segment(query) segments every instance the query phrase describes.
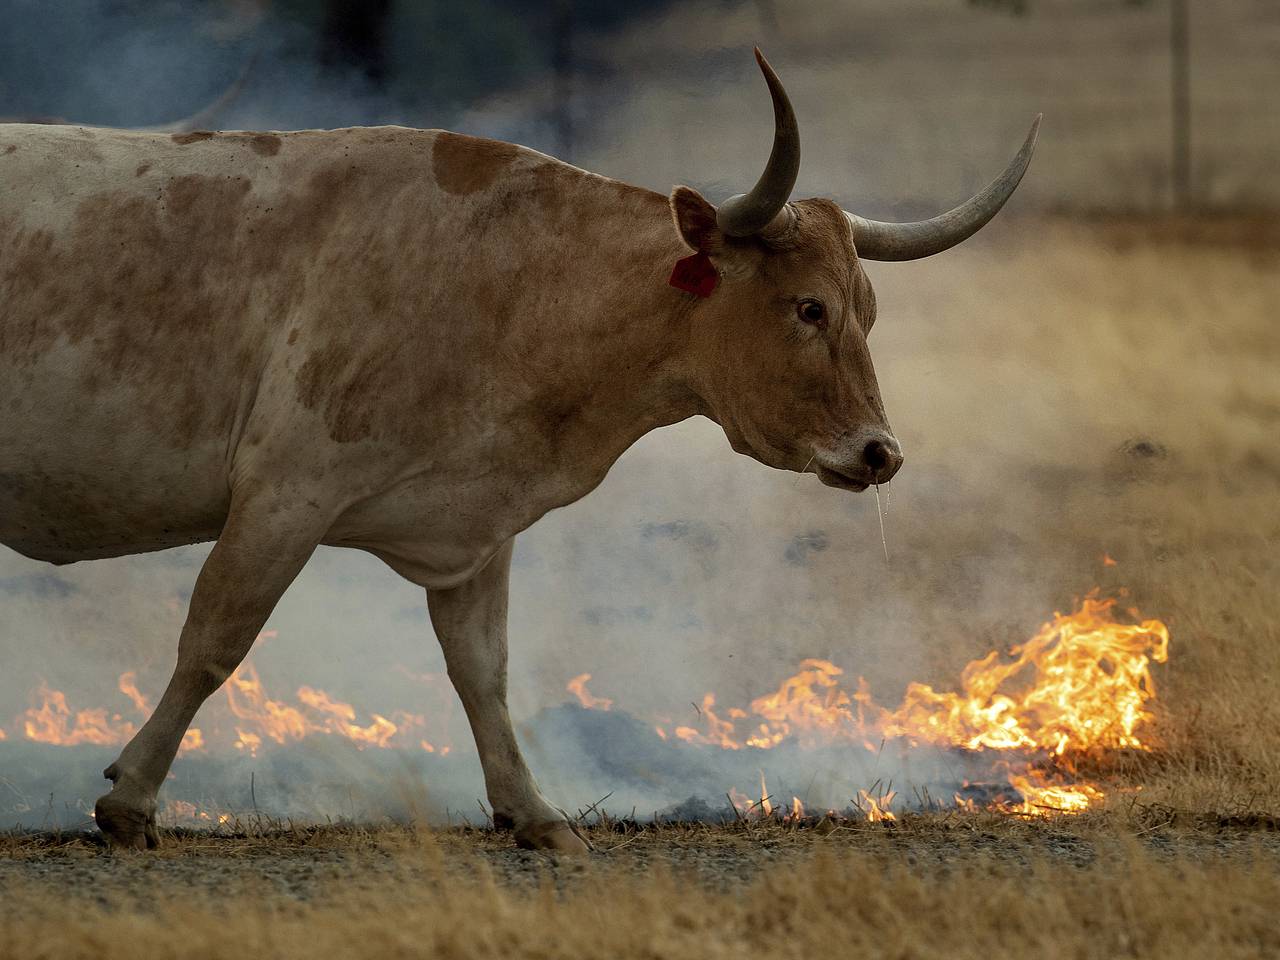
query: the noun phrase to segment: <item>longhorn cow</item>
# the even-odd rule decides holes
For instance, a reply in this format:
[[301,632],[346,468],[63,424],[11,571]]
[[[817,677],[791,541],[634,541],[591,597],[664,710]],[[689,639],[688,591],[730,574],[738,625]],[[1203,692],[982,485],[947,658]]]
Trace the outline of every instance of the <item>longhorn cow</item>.
[[112,843],[135,849],[156,845],[156,796],[195,711],[238,667],[278,600],[320,543],[364,549],[422,588],[451,677],[473,729],[494,818],[527,847],[580,852],[585,843],[538,787],[519,750],[506,704],[508,578],[514,538],[549,511],[582,498],[643,433],[700,414],[720,424],[734,449],[774,468],[815,473],[824,484],[854,491],[890,480],[903,461],[883,408],[867,345],[877,307],[862,261],[922,259],[956,245],[982,227],[1012,195],[1032,156],[1039,120],[1002,176],[968,202],[932,220],[897,225],[865,219],[826,199],[789,200],[801,159],[796,119],[780,80],[756,51],[773,103],[776,137],[763,175],[751,190],[716,206],[685,185],[664,196],[593,174],[521,146],[439,131],[387,127],[274,133],[168,134],[62,126],[0,125],[0,542],[29,557],[60,564],[216,540],[196,580],[171,679],[153,714],[104,773],[114,786],[96,802],[96,822]]

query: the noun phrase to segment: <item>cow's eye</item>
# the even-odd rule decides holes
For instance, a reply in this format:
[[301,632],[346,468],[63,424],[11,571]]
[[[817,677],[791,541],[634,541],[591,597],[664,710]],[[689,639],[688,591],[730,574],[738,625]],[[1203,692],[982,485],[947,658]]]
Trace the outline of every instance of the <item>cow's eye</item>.
[[820,301],[813,299],[805,299],[798,302],[797,310],[801,319],[808,323],[820,326],[826,325],[826,313],[824,305]]

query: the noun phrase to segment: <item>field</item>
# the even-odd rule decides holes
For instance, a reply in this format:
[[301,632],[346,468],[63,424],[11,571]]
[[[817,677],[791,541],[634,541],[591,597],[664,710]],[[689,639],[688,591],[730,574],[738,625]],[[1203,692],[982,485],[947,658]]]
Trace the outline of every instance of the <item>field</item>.
[[83,842],[12,840],[1,849],[0,955],[27,958],[240,957],[271,956],[644,958],[838,955],[854,950],[878,956],[984,958],[1012,950],[1047,957],[1257,957],[1280,949],[1273,908],[1280,889],[1276,836],[1217,826],[1088,822],[1034,826],[971,815],[883,824],[660,829],[637,833],[592,830],[599,852],[586,866],[513,850],[492,836],[335,828],[269,832],[233,839],[173,836],[163,853],[110,857]]
[[[1261,957],[1279,951],[1280,826],[1280,497],[1280,325],[1280,234],[1265,221],[1010,220],[949,256],[920,264],[873,268],[882,314],[872,339],[886,401],[918,480],[895,496],[889,542],[892,563],[876,594],[910,599],[929,680],[946,679],[1054,596],[1097,583],[1170,625],[1170,664],[1161,670],[1152,750],[1100,758],[1087,773],[1107,788],[1108,801],[1083,816],[1021,819],[958,811],[877,823],[817,818],[793,827],[763,824],[647,829],[609,822],[591,829],[598,851],[586,864],[546,860],[488,831],[245,825],[214,835],[175,833],[156,855],[113,856],[81,836],[13,835],[0,841],[0,955],[28,958],[275,955],[630,957],[831,955],[986,957],[1010,952],[1050,957]],[[826,566],[810,588],[818,596],[843,590]],[[816,517],[837,501],[821,493],[805,508]],[[879,560],[869,534],[855,563]],[[867,592],[866,575],[850,565],[848,582]]]

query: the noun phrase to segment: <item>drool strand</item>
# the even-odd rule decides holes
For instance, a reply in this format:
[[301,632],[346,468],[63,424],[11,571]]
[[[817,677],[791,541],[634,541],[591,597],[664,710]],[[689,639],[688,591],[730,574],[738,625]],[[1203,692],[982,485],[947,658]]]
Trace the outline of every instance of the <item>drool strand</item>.
[[[879,521],[882,544],[886,564],[888,564],[889,558],[887,547],[887,540],[885,535],[884,518],[884,511],[882,510],[879,489],[879,484],[875,484],[874,487],[877,505],[877,512]],[[886,490],[886,497],[888,495]]]

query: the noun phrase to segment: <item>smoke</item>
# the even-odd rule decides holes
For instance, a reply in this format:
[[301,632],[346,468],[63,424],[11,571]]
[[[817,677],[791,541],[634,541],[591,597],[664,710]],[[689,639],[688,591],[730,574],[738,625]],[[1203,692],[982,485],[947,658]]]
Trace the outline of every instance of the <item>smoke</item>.
[[[714,424],[695,420],[643,438],[585,500],[549,515],[517,540],[512,583],[510,700],[527,756],[546,794],[572,810],[614,793],[603,808],[622,814],[668,810],[694,796],[715,807],[730,786],[751,794],[762,768],[773,791],[842,809],[857,788],[892,779],[903,791],[957,779],[953,758],[831,751],[729,752],[656,740],[651,722],[695,724],[704,693],[738,706],[772,690],[805,657],[828,658],[891,703],[912,678],[947,686],[966,660],[1027,636],[1051,610],[1088,588],[1105,537],[1075,530],[1063,503],[1098,458],[1078,407],[1083,360],[1014,321],[1037,315],[1062,279],[1029,263],[1030,226],[1005,217],[982,239],[941,261],[872,268],[883,317],[871,340],[886,403],[908,457],[886,516],[889,562],[882,557],[875,503],[735,456]],[[0,1],[0,103],[7,114],[53,114],[84,122],[129,125],[162,122],[196,110],[226,87],[255,48],[262,61],[225,127],[277,128],[383,122],[427,123],[551,147],[545,70],[466,101],[371,82],[362,69],[319,65],[308,28],[271,14],[240,24],[217,5],[162,4],[142,22],[129,3]],[[426,736],[453,744],[451,755],[366,750],[323,737],[262,751],[180,757],[166,795],[233,809],[312,818],[476,814],[484,788],[459,705],[447,689],[421,592],[363,553],[322,548],[281,601],[251,659],[273,696],[316,686],[368,713],[407,710],[426,715]],[[56,568],[0,552],[0,813],[0,824],[80,823],[117,748],[45,746],[24,741],[18,719],[41,680],[67,693],[71,705],[126,707],[114,679],[129,669],[153,703],[166,681],[195,576],[209,546]],[[909,86],[884,72],[897,21],[876,6],[855,41],[814,42],[830,4],[800,4],[769,48],[800,112],[807,153],[800,192],[833,195],[876,216],[912,212],[966,195],[1006,162],[1047,88],[1041,72],[992,107],[952,116],[926,85],[945,83],[946,70],[918,70]],[[583,76],[610,79],[573,88],[580,165],[662,190],[693,181],[720,199],[754,180],[768,141],[766,98],[747,51],[760,28],[753,10],[684,3],[644,28],[585,36]],[[1050,133],[1019,203],[1044,207],[1077,190],[1067,139]],[[592,692],[616,702],[611,713],[565,708],[567,679],[590,671]],[[946,46],[973,97],[984,51],[965,56]],[[1016,41],[1003,20],[994,29],[1005,49]],[[221,694],[195,720],[207,725]],[[992,396],[994,383],[1017,403]]]

